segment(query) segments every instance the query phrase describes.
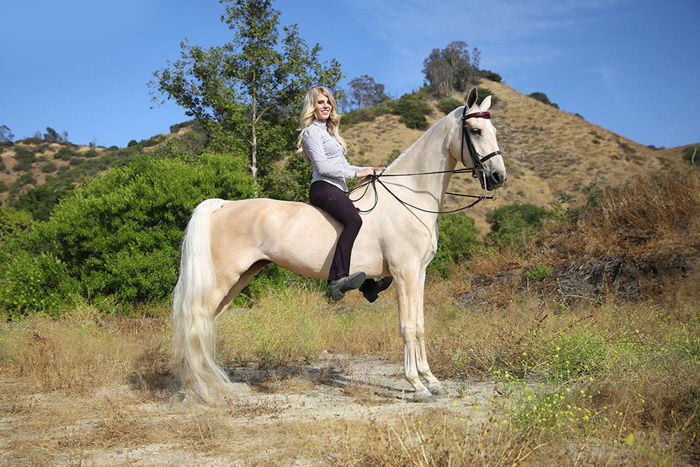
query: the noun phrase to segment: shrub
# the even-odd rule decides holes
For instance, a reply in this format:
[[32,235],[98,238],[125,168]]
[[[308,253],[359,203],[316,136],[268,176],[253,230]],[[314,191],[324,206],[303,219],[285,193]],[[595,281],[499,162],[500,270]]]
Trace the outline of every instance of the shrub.
[[55,205],[72,190],[72,185],[56,181],[31,188],[10,203],[12,207],[28,212],[37,220],[47,220]]
[[48,162],[41,167],[41,171],[45,173],[50,173],[56,171],[57,169],[56,165],[50,162]]
[[399,100],[394,103],[393,108],[393,113],[400,116],[400,121],[406,125],[406,127],[414,129],[427,129],[428,123],[425,116],[433,112],[431,109],[420,97],[415,94],[404,94]]
[[17,172],[18,171],[26,171],[30,170],[33,163],[37,161],[37,159],[34,152],[25,148],[21,147],[16,147],[14,157],[17,162],[13,170]]
[[480,77],[493,81],[500,82],[502,82],[502,78],[499,74],[489,70],[479,70],[479,73]]
[[455,109],[464,104],[458,100],[454,98],[445,98],[438,101],[438,106],[439,110],[443,112],[446,115],[451,112]]
[[72,158],[76,156],[76,152],[71,149],[72,148],[66,147],[61,147],[57,152],[55,155],[55,158],[58,159],[65,161],[71,160]]
[[540,265],[535,267],[528,272],[526,276],[529,281],[540,281],[545,279],[551,275],[553,270],[551,266],[547,265]]
[[683,149],[683,154],[682,159],[690,164],[695,164],[696,166],[700,164],[700,155],[697,154],[697,146],[689,146]]
[[499,98],[489,89],[484,87],[479,87],[478,90],[478,94],[479,98],[478,100],[478,104],[481,104],[483,101],[487,96],[491,96],[491,105],[494,106],[499,102]]
[[[89,300],[111,295],[120,302],[161,300],[169,296],[176,281],[180,245],[182,233],[193,208],[203,199],[215,197],[234,199],[253,196],[254,184],[247,172],[245,155],[206,154],[197,159],[187,160],[156,159],[143,156],[137,159],[129,166],[112,170],[95,179],[59,203],[48,221],[38,224],[28,235],[26,243],[34,262],[39,257],[51,258],[55,268],[61,265],[63,275],[74,280],[73,290]],[[24,312],[30,305],[19,308],[6,296],[0,300],[10,313]],[[47,291],[51,286],[48,276],[37,276]],[[7,275],[9,281],[15,281],[20,268],[13,268]]]
[[542,92],[534,92],[528,95],[530,97],[548,105],[555,106],[553,107],[558,108],[560,107],[556,104],[550,101],[550,100],[546,94]]
[[397,149],[393,149],[385,161],[385,166],[389,166],[400,154],[401,156],[401,150]]
[[501,207],[487,214],[486,219],[491,225],[491,231],[488,235],[489,239],[499,244],[510,245],[525,244],[547,219],[556,217],[556,212],[530,204],[513,204]]
[[6,268],[3,280],[0,283],[0,307],[8,312],[11,318],[17,318],[28,313],[43,312],[54,314],[71,304],[72,293],[79,288],[76,280],[69,275],[66,265],[52,254],[41,254],[37,256],[33,256],[26,252],[21,252],[12,258]]
[[261,180],[264,190],[266,196],[275,199],[304,202],[308,201],[309,182],[312,174],[312,167],[304,154],[300,153],[294,153],[287,160],[283,168],[273,165],[265,176]]
[[437,251],[428,268],[430,272],[437,273],[444,276],[448,273],[451,267],[459,262],[467,259],[475,252],[481,250],[481,243],[478,238],[478,232],[474,220],[470,217],[461,212],[445,215],[441,215],[438,220],[438,226],[439,234]]

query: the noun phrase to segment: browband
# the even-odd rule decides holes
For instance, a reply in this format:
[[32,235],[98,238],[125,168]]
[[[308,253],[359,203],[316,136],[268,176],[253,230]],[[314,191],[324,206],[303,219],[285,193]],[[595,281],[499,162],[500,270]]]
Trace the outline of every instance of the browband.
[[481,118],[490,119],[491,117],[489,112],[476,112],[465,115],[463,118],[465,121],[470,118]]

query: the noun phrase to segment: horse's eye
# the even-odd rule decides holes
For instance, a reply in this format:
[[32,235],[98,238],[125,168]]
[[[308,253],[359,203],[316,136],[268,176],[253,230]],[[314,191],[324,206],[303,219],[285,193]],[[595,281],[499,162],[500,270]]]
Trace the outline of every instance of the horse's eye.
[[481,130],[478,128],[471,128],[470,131],[472,134],[477,135],[481,135]]

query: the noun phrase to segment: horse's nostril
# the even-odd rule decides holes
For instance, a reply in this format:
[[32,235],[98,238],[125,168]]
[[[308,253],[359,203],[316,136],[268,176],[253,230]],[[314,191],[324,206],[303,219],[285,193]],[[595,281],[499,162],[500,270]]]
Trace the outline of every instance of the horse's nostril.
[[505,175],[503,172],[499,171],[494,171],[491,176],[492,179],[494,183],[498,185],[502,184],[505,180]]

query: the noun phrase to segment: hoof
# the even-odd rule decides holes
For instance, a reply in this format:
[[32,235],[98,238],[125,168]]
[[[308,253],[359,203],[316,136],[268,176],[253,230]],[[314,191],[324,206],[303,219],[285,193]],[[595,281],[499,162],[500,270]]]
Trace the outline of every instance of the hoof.
[[437,383],[439,384],[432,385],[428,387],[429,390],[432,395],[439,396],[444,396],[448,394],[444,387],[441,383]]
[[434,402],[435,398],[431,392],[426,390],[426,391],[417,392],[414,394],[413,401],[416,402]]

